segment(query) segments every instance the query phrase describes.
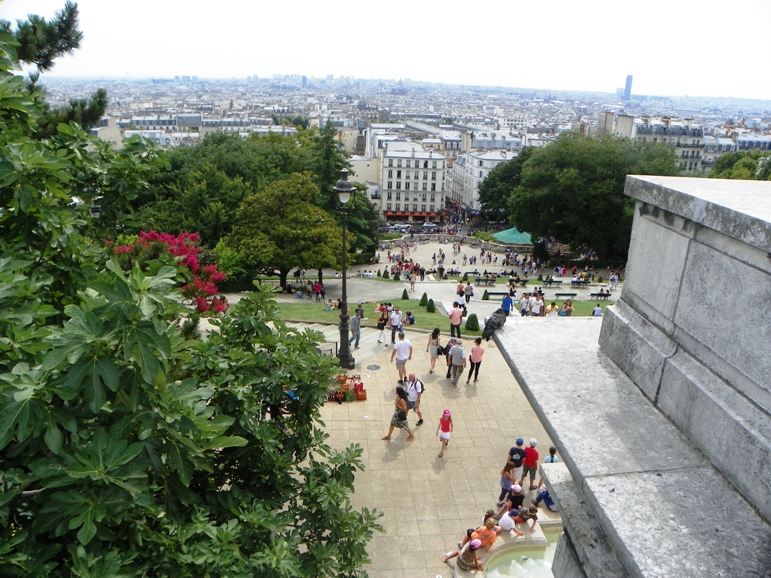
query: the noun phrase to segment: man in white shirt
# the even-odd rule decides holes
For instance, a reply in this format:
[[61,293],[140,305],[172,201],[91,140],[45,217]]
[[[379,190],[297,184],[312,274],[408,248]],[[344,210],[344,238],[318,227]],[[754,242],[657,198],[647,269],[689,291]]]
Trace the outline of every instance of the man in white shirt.
[[402,324],[402,316],[401,312],[398,307],[394,307],[393,311],[390,316],[390,321],[392,333],[391,335],[392,345],[396,343],[396,335],[397,331],[399,331]]
[[422,395],[424,391],[424,384],[418,379],[414,373],[410,373],[407,380],[405,388],[408,397],[407,402],[407,410],[413,409],[418,416],[418,420],[416,426],[422,425],[423,421],[422,413],[420,409],[420,403]]
[[399,340],[394,344],[391,359],[392,363],[396,357],[396,366],[399,376],[398,384],[403,384],[407,377],[406,368],[407,361],[411,360],[413,348],[410,341],[405,339],[405,335],[403,332],[399,332]]
[[535,295],[531,295],[530,300],[530,315],[536,317],[541,316],[541,311],[543,306],[543,302]]

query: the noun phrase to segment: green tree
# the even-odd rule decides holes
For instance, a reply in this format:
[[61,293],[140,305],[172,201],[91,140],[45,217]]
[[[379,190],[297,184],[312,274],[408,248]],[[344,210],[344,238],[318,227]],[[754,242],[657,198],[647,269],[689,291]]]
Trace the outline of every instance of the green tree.
[[534,151],[534,147],[525,147],[512,160],[500,164],[493,168],[485,179],[480,183],[478,192],[482,215],[487,220],[499,221],[506,217],[509,211],[508,201],[513,190],[521,184],[521,178],[523,167]]
[[[735,151],[727,153],[717,158],[709,177],[715,178],[745,180],[768,180],[771,175],[771,167],[767,160],[771,155],[771,151],[755,150],[750,151]],[[760,171],[759,169],[762,161],[763,165]]]
[[58,124],[74,122],[87,130],[96,124],[103,116],[108,105],[107,92],[103,89],[98,89],[89,99],[72,99],[67,107],[52,109],[45,103],[42,93],[37,86],[40,72],[49,70],[53,68],[56,58],[74,52],[79,46],[83,36],[78,27],[78,13],[77,4],[67,1],[63,9],[55,14],[51,21],[36,15],[30,15],[26,21],[20,19],[14,31],[9,21],[0,20],[0,29],[12,35],[16,45],[16,56],[22,63],[35,65],[36,70],[29,72],[27,88],[43,108],[34,133],[35,138],[50,138],[56,134]]
[[311,173],[297,173],[284,180],[275,182],[259,192],[243,200],[236,214],[232,231],[225,239],[226,244],[240,253],[245,269],[256,273],[271,274],[277,270],[279,274],[281,287],[286,288],[287,276],[291,269],[298,267],[305,269],[319,269],[325,267],[336,267],[340,260],[341,230],[333,220],[329,219],[327,213],[313,204],[319,194]]
[[577,250],[588,247],[593,249],[601,259],[626,260],[631,233],[634,201],[623,194],[627,174],[677,175],[678,171],[671,146],[613,137],[589,138],[573,133],[564,133],[548,146],[534,150],[522,168],[521,183],[513,192],[509,200],[510,220],[518,229],[529,232],[533,237],[553,237]]
[[[90,200],[110,196],[110,211],[128,206],[131,195],[112,181],[122,174],[142,185],[126,163],[103,180],[110,192],[93,192],[94,169],[114,170],[95,150],[82,161],[81,134],[69,124],[56,138],[41,141],[30,138],[44,110],[26,90],[22,77],[13,74],[16,58],[6,35],[0,34],[0,306],[0,576],[123,576],[127,577],[272,576],[363,576],[366,544],[376,526],[377,513],[352,508],[349,500],[362,449],[353,445],[339,452],[329,447],[318,416],[336,361],[317,352],[320,334],[290,330],[278,319],[270,287],[259,287],[218,319],[219,328],[205,340],[185,340],[176,320],[189,311],[180,304],[181,267],[165,265],[125,271],[104,251],[102,221],[88,218]],[[66,304],[59,295],[65,282],[70,285]],[[85,203],[72,203],[74,192],[84,195]],[[129,157],[141,165],[147,157]]]

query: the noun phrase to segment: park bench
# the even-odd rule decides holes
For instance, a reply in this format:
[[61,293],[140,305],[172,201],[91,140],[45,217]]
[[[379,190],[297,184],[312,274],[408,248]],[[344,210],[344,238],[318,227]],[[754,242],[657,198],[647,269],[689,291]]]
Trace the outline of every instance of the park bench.
[[525,286],[528,284],[529,280],[527,279],[515,279],[512,283],[510,280],[510,284]]
[[490,278],[486,279],[482,277],[476,277],[475,280],[477,285],[483,284],[486,285],[491,285],[495,284],[496,280],[496,278]]
[[571,286],[578,287],[583,287],[588,285],[590,281],[586,280],[582,280],[572,281],[571,279]]
[[543,284],[550,287],[553,285],[558,285],[562,284],[563,280],[556,280],[552,279],[550,280],[545,280],[544,279]]
[[609,298],[611,294],[609,293],[591,293],[589,298],[603,299],[607,299]]
[[504,296],[509,295],[509,291],[486,291],[489,297],[490,296]]
[[575,298],[577,295],[577,293],[569,292],[557,292],[556,294],[556,298],[559,299],[563,297],[568,298]]

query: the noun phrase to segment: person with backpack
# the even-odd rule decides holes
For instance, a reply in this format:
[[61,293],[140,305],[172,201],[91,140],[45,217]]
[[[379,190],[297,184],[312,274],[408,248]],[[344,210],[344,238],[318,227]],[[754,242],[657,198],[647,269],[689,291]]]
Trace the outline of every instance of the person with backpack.
[[425,391],[425,387],[422,381],[416,378],[416,376],[414,372],[409,373],[405,388],[408,396],[407,403],[408,412],[411,408],[418,416],[418,420],[416,424],[416,427],[423,424],[423,420],[422,413],[420,409],[420,403],[422,395]]

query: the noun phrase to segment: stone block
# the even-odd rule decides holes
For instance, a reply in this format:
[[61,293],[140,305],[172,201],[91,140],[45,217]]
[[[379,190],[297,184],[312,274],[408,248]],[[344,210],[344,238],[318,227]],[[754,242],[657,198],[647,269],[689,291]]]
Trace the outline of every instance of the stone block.
[[672,214],[638,202],[636,206],[636,217],[630,247],[628,264],[623,285],[623,293],[632,292],[667,319],[672,319],[677,301],[680,284],[688,253],[690,238],[667,227],[666,221],[672,221],[672,225],[678,224],[683,228],[683,219]]
[[676,346],[672,340],[645,319],[641,315],[622,300],[612,307],[606,309],[599,341],[602,351],[630,377],[650,400],[655,401],[657,395],[664,362],[666,358],[674,354]]
[[[597,517],[613,549],[631,576],[650,577],[718,577],[733,578],[766,576],[771,566],[771,529],[713,467],[705,467],[659,472],[653,471],[589,478],[583,490],[589,507]],[[661,450],[666,452],[668,447],[662,439]]]
[[552,563],[552,573],[557,578],[586,578],[586,575],[578,560],[566,534],[563,533],[558,540],[554,559]]
[[768,347],[771,343],[771,310],[767,306],[771,299],[771,280],[768,274],[734,259],[727,258],[710,247],[694,242],[690,252],[674,320],[678,329],[674,338],[684,342],[683,332],[691,340],[687,344],[692,354],[699,358],[705,357],[711,369],[730,381],[731,366],[748,378],[732,384],[767,411],[771,413],[771,357],[768,353]]
[[681,351],[667,361],[663,373],[659,407],[707,456],[710,460],[758,509],[766,519],[771,519],[771,460],[767,459],[771,451],[771,424],[763,412],[687,353]]

